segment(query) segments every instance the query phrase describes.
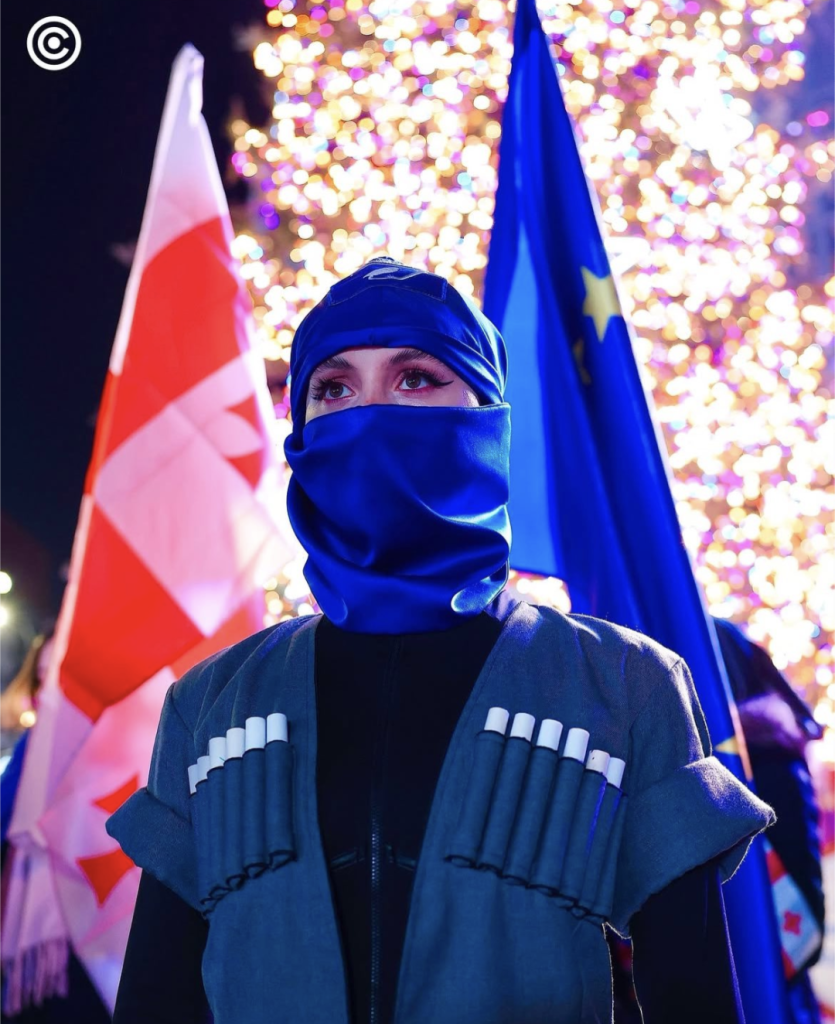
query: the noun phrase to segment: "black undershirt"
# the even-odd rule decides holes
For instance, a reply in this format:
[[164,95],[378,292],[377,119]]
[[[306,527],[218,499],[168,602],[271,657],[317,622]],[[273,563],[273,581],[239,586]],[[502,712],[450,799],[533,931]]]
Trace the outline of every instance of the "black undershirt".
[[[343,632],[323,616],[315,634],[315,675],[317,714],[317,791],[320,827],[343,950],[353,1024],[368,1024],[372,987],[376,987],[379,1024],[392,1022],[396,987],[415,866],[445,754],[465,702],[500,632],[501,623],[486,611],[447,631],[397,636]],[[689,873],[649,900],[633,920],[636,990],[648,1024],[712,1020],[712,1024],[739,1024],[738,1000],[717,868],[710,864]],[[155,879],[143,872],[112,1024],[202,1024],[210,1019],[199,968],[209,926],[202,916]],[[372,902],[371,860],[373,819],[379,821],[379,884]],[[372,966],[372,944],[379,952],[379,961]]]

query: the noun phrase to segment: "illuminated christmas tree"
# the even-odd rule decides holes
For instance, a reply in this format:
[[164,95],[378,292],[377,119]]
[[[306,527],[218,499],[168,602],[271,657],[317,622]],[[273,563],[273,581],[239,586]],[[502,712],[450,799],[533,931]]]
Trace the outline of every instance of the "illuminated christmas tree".
[[[815,9],[798,0],[588,0],[539,5],[569,109],[576,121],[587,171],[598,192],[610,253],[636,337],[636,355],[658,410],[675,477],[674,491],[686,546],[692,551],[712,614],[740,621],[813,705],[820,722],[835,725],[831,637],[835,622],[831,590],[835,558],[831,521],[834,435],[827,432],[835,289],[824,213],[835,170],[831,95],[799,92],[810,38],[806,25]],[[250,204],[237,213],[236,251],[251,289],[279,421],[287,419],[286,375],[293,330],[332,284],[381,252],[436,272],[479,302],[491,231],[502,115],[512,54],[513,0],[306,3],[268,1],[266,21],[246,36],[273,102],[271,123],[254,127],[238,116],[232,123],[235,171],[251,183]],[[267,596],[275,618],[312,608],[299,565],[292,565]],[[514,577],[513,584],[527,598],[567,609],[571,603],[561,581]]]

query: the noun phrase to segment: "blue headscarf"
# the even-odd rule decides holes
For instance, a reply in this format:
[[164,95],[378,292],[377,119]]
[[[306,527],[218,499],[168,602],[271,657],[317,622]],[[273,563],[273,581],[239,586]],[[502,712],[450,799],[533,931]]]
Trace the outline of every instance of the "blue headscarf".
[[[284,445],[292,473],[288,490],[288,516],[308,557],[303,573],[322,611],[340,628],[365,633],[401,633],[448,629],[483,610],[507,582],[510,530],[507,508],[509,475],[510,406],[503,402],[508,357],[501,334],[476,306],[441,277],[403,264],[389,257],[378,257],[334,286],[298,327],[293,344],[290,375],[293,428]],[[359,406],[319,416],[305,424],[308,384],[318,364],[345,349],[361,346],[400,347],[416,346],[445,363],[473,389],[482,404],[478,407],[427,407],[387,404]]]

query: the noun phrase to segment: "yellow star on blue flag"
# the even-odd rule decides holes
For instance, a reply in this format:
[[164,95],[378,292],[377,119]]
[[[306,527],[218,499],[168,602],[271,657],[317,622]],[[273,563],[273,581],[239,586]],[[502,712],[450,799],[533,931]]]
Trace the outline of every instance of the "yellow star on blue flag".
[[586,294],[582,310],[583,314],[591,317],[594,323],[596,334],[599,342],[603,341],[609,321],[612,317],[621,317],[622,313],[611,273],[603,277],[599,277],[583,265],[581,269]]

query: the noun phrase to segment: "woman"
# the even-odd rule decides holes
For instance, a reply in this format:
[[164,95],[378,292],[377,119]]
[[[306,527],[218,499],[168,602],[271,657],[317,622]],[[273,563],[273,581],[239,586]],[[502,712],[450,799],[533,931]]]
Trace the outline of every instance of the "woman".
[[199,1020],[204,990],[216,1024],[261,1024],[268,1021],[374,1024],[571,1024],[611,1020],[612,991],[603,922],[636,941],[636,980],[648,1021],[741,1021],[719,883],[735,871],[753,835],[770,823],[772,813],[715,760],[689,672],[682,659],[644,636],[586,616],[568,616],[512,600],[504,590],[511,541],[507,514],[510,408],[502,399],[507,368],[504,342],[492,323],[443,279],[381,256],[334,286],[296,331],[291,368],[293,431],[284,447],[293,472],[287,497],[291,523],[308,555],[304,574],[324,614],[272,626],[191,668],[166,695],[147,784],[108,820],[108,830],[144,870],[113,1024]]

